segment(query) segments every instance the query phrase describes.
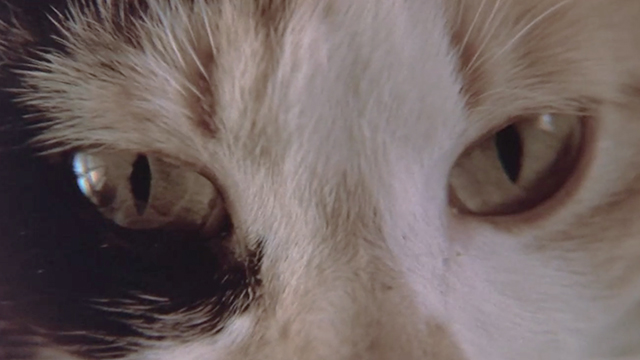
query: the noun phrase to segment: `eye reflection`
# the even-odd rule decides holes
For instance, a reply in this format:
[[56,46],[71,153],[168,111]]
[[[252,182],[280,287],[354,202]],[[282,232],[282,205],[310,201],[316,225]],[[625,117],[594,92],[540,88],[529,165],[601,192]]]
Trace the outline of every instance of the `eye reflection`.
[[94,204],[98,204],[98,194],[104,187],[106,180],[106,164],[100,158],[84,153],[76,153],[73,159],[73,170],[77,178],[77,185],[84,195],[91,200]]

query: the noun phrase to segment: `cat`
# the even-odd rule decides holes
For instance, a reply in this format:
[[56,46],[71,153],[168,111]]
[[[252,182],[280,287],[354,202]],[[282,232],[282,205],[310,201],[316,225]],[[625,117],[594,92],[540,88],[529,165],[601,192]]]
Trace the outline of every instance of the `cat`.
[[122,0],[23,2],[5,0],[0,17],[1,101],[0,163],[0,359],[234,360],[238,359],[427,360],[640,359],[640,140],[640,2],[633,0]]

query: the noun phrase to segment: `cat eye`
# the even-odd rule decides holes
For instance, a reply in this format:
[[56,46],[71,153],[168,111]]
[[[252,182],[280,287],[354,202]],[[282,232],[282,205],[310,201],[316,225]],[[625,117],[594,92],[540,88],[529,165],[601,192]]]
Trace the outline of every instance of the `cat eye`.
[[167,162],[157,157],[123,152],[77,152],[73,159],[73,170],[76,176],[79,189],[98,209],[106,217],[122,227],[132,229],[183,228],[214,231],[227,220],[222,200],[218,192],[211,182],[199,174]]
[[555,195],[568,181],[575,170],[581,154],[584,135],[584,122],[580,116],[547,114],[518,117],[510,124],[468,148],[456,161],[451,171],[449,181],[450,197],[453,207],[460,211],[477,215],[504,215],[521,213],[534,208]]

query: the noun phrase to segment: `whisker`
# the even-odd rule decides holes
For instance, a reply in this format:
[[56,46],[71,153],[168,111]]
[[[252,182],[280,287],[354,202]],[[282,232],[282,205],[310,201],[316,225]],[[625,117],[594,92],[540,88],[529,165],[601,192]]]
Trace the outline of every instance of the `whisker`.
[[180,47],[177,42],[173,32],[174,32],[169,19],[167,18],[166,14],[162,9],[156,8],[155,11],[154,16],[158,18],[162,25],[165,30],[165,34],[167,35],[168,41],[179,63],[183,69],[187,69],[186,63],[183,58],[181,54]]
[[572,0],[564,0],[550,8],[536,18],[532,21],[513,37],[514,38],[510,41],[499,51],[491,58],[490,62],[494,61],[510,48],[527,33],[527,32],[544,19],[571,1]]
[[204,0],[200,0],[198,3],[200,8],[199,14],[200,13],[203,19],[211,49],[212,52],[215,52],[216,47],[215,46],[214,38],[211,31],[211,27],[208,20],[209,12],[207,8],[205,6]]
[[484,34],[486,30],[493,21],[502,0],[497,0],[487,21],[483,29],[481,36],[483,40],[480,46],[477,50],[470,62],[467,65],[464,71],[468,72],[472,71],[475,67],[475,63],[479,56],[482,51],[485,47],[491,37],[495,32],[500,23],[499,21],[495,21],[489,33],[490,34]]
[[462,20],[464,12],[466,1],[462,0],[461,2],[460,0],[460,6],[458,10],[457,19],[455,23],[456,27],[460,27],[461,23],[462,25]]
[[468,30],[465,37],[462,42],[460,48],[463,49],[465,48],[469,40],[471,34],[474,29],[475,25],[479,18],[479,16],[483,9],[486,2],[486,0],[482,0],[482,1]]
[[192,44],[197,42],[196,37],[192,27],[191,22],[189,16],[185,13],[184,9],[180,8],[180,13],[192,41],[191,45],[190,43],[185,44],[185,48],[194,61],[196,65],[199,69],[202,74],[206,79],[207,81],[211,81],[209,75],[202,63],[200,59],[195,52]]

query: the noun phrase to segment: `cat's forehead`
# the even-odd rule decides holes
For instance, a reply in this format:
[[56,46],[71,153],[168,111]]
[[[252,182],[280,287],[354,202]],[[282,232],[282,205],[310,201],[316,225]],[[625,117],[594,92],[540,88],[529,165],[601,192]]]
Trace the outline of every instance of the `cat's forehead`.
[[[259,136],[264,144],[284,143],[289,133],[321,133],[333,129],[344,134],[350,125],[341,116],[382,131],[390,121],[369,116],[377,100],[392,103],[400,92],[424,91],[413,96],[402,95],[402,102],[433,102],[431,118],[451,116],[480,129],[490,127],[519,112],[544,110],[577,111],[604,94],[613,94],[610,74],[604,69],[617,54],[595,51],[608,33],[593,31],[611,23],[617,12],[594,1],[548,0],[533,3],[521,0],[462,0],[450,2],[431,1],[405,7],[391,2],[376,4],[347,4],[335,1],[266,1],[186,3],[150,1],[135,26],[123,26],[116,3],[105,2],[88,17],[85,9],[76,9],[64,30],[69,56],[51,55],[28,79],[40,92],[31,100],[57,122],[48,135],[58,143],[104,145],[170,153],[179,148],[191,148],[193,158],[202,156],[208,149],[193,147],[193,139],[225,138],[236,143]],[[603,18],[594,20],[583,15],[600,7]],[[410,12],[438,14],[425,23],[423,18]],[[401,119],[394,119],[394,125],[419,126],[418,122],[403,124]],[[423,87],[410,83],[423,80]]]

